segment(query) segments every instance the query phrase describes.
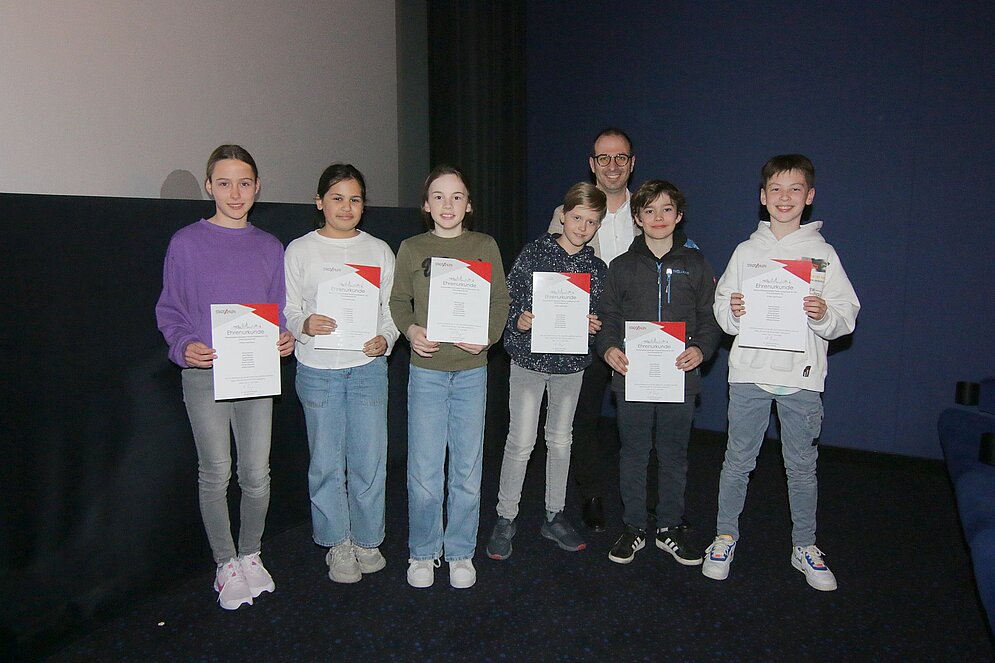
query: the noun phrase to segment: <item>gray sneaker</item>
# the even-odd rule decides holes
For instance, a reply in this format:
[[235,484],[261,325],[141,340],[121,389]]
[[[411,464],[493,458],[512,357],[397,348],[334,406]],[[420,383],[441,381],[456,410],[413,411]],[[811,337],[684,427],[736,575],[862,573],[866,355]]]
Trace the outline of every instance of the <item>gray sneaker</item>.
[[326,555],[326,563],[329,568],[329,578],[335,582],[342,583],[352,583],[359,582],[363,577],[351,541],[347,541],[331,548]]
[[512,550],[512,540],[516,533],[517,527],[514,521],[499,516],[485,550],[489,558],[496,560],[504,560],[511,556]]
[[357,560],[359,568],[362,574],[371,574],[383,569],[386,565],[385,559],[377,547],[369,548],[364,548],[354,544],[353,550]]
[[586,543],[573,527],[568,523],[562,512],[558,512],[551,521],[548,517],[544,518],[540,531],[542,536],[555,542],[561,549],[572,552],[586,549]]

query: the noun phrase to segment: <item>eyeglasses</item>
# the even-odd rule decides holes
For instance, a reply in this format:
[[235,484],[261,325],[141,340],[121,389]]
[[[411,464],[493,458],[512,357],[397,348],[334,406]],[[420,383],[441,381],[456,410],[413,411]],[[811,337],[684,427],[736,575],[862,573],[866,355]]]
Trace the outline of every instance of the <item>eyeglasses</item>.
[[602,167],[607,167],[614,160],[615,164],[620,167],[624,167],[629,161],[631,157],[629,154],[622,153],[613,155],[605,154],[601,154],[594,156],[594,159],[597,164]]

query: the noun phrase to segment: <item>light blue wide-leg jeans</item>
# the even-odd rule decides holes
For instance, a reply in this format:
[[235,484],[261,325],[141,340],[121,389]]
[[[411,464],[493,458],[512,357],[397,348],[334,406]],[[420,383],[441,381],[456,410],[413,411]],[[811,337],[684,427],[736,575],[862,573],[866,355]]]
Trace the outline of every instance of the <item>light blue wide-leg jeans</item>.
[[[447,562],[473,558],[475,550],[479,513],[487,371],[486,366],[462,371],[440,371],[425,369],[412,365],[409,370],[408,397],[408,449],[409,551],[412,560],[432,560],[444,555]],[[445,527],[443,531],[443,500],[448,488]],[[448,479],[444,485],[447,450],[448,454]]]
[[358,546],[366,548],[378,547],[384,539],[384,505],[387,440],[387,363],[385,357],[379,357],[364,365],[342,369],[317,369],[298,363],[296,386],[306,419],[310,458],[308,477],[314,540],[319,545],[329,547],[351,540]]

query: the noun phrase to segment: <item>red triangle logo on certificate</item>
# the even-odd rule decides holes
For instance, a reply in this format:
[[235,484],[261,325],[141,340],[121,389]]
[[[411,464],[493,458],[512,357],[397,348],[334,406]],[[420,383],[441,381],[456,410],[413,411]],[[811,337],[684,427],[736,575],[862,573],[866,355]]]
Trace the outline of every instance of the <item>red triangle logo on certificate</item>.
[[466,265],[468,269],[482,278],[489,283],[491,282],[492,264],[489,262],[459,260]]
[[590,294],[591,285],[590,284],[591,278],[589,273],[560,273],[567,277],[568,281],[585,292]]
[[359,276],[379,289],[380,285],[380,267],[352,264],[346,264],[346,265],[355,269],[358,275]]
[[787,271],[797,276],[807,283],[811,282],[812,260],[779,260],[775,259],[773,261],[784,265]]
[[652,324],[658,327],[664,332],[678,340],[682,343],[686,343],[685,326],[685,322],[681,321],[676,322],[652,322]]
[[279,326],[279,317],[278,306],[275,304],[246,304],[245,306],[251,308],[254,314],[268,321],[277,326]]

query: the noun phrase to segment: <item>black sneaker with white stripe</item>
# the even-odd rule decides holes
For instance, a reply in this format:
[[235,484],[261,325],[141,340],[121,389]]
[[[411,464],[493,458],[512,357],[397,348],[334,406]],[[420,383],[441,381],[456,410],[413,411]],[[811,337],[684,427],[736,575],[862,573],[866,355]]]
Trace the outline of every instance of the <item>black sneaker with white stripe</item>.
[[633,560],[635,552],[644,548],[646,534],[645,530],[628,525],[626,525],[625,529],[611,549],[608,555],[609,560],[621,564],[628,564]]
[[689,542],[689,527],[685,524],[677,526],[658,529],[656,535],[656,546],[660,549],[671,554],[678,563],[688,566],[696,566],[702,564],[703,560],[702,555],[698,552],[701,548]]

